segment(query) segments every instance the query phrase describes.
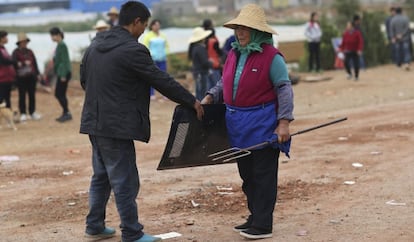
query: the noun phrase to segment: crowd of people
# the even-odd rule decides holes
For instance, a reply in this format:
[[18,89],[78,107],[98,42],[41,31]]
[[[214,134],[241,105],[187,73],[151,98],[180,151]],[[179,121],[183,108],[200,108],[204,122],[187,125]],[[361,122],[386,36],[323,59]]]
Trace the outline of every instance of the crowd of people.
[[[278,188],[278,158],[281,151],[288,156],[290,144],[290,124],[293,120],[294,96],[291,82],[283,53],[274,46],[273,35],[277,33],[267,22],[264,10],[257,4],[246,4],[237,16],[222,26],[235,31],[221,48],[211,19],[204,19],[200,25],[194,28],[189,38],[188,58],[191,62],[195,89],[194,95],[182,86],[167,72],[168,40],[161,30],[161,20],[155,19],[150,22],[151,13],[143,3],[136,1],[127,1],[119,10],[113,6],[108,13],[108,21],[98,20],[93,27],[97,32],[83,56],[80,69],[80,83],[85,92],[84,103],[81,116],[80,133],[88,135],[92,148],[91,162],[93,171],[89,189],[89,209],[86,219],[85,236],[92,239],[102,239],[115,236],[116,230],[106,225],[106,206],[112,190],[120,218],[121,237],[123,242],[153,242],[161,239],[143,232],[144,227],[139,220],[136,200],[140,186],[134,141],[148,142],[150,138],[149,104],[156,90],[165,97],[194,110],[198,119],[202,120],[204,113],[203,105],[222,103],[226,108],[225,117],[230,145],[245,148],[269,140],[269,145],[255,148],[249,156],[237,159],[238,172],[242,180],[242,189],[247,199],[247,209],[249,213],[245,221],[232,229],[247,239],[260,239],[272,237],[274,212]],[[16,43],[17,47],[10,55],[4,46],[8,41],[7,31],[0,31],[0,103],[5,102],[7,107],[11,108],[10,95],[14,81],[18,84],[20,121],[37,120],[43,118],[36,110],[35,100],[36,83],[42,81],[35,55],[27,46],[31,39],[24,33],[20,33]],[[53,58],[53,70],[56,76],[55,96],[62,109],[62,114],[55,119],[62,124],[73,119],[68,105],[67,90],[72,74],[68,48],[64,41],[64,31],[58,27],[52,27],[49,32],[52,40],[57,43]],[[363,51],[364,39],[360,16],[356,15],[347,23],[338,51],[344,54],[345,69],[349,79],[358,80],[360,67],[364,67]],[[387,31],[394,63],[409,70],[412,49],[408,18],[402,14],[401,8],[394,8],[395,14],[387,20]],[[309,52],[308,71],[321,72],[320,44],[323,33],[316,12],[312,12],[305,29]],[[142,36],[142,44],[136,41]],[[26,96],[30,98],[26,108]]]

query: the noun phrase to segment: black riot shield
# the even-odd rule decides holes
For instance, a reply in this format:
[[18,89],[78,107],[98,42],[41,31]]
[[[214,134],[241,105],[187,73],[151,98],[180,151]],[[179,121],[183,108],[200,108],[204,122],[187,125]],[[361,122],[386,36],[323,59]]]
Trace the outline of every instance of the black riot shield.
[[211,104],[203,106],[205,114],[202,121],[199,121],[194,110],[180,105],[175,108],[173,119],[167,143],[161,160],[157,169],[158,170],[170,169],[209,165],[222,164],[222,161],[214,161],[207,155],[221,150],[230,148],[228,141],[225,120],[225,104]]

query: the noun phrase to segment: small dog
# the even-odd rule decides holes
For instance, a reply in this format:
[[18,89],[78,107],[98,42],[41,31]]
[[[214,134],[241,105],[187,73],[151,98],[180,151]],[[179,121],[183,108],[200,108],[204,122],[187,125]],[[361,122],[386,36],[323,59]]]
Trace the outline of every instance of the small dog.
[[14,115],[12,111],[8,108],[6,106],[5,102],[1,103],[0,104],[0,118],[2,118],[6,120],[9,125],[13,130],[17,130],[17,127],[15,126],[14,119]]

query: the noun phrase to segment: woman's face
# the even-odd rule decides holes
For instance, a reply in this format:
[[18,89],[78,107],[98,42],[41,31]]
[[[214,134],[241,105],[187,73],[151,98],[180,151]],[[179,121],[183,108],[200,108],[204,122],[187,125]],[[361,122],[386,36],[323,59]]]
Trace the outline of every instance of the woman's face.
[[28,43],[28,41],[26,40],[22,40],[24,41],[20,41],[18,46],[21,48],[26,48]]
[[250,38],[251,28],[243,26],[237,26],[235,29],[235,33],[238,40],[241,46],[243,47],[248,46],[246,45],[250,43]]
[[8,42],[8,36],[7,35],[5,36],[4,37],[0,39],[0,44],[3,45],[7,44]]

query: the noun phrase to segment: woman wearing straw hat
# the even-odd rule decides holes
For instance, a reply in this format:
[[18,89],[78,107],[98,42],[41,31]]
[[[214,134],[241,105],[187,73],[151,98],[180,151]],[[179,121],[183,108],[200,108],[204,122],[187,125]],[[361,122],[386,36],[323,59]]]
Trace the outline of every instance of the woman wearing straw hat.
[[17,62],[17,66],[16,70],[17,76],[17,83],[19,95],[19,101],[20,121],[23,122],[27,120],[26,109],[26,92],[30,100],[29,101],[28,113],[32,120],[39,120],[42,116],[35,111],[36,106],[35,103],[35,94],[37,81],[41,79],[41,78],[37,63],[34,53],[27,46],[30,39],[23,32],[18,34],[17,41],[16,43],[17,47],[12,54],[13,59]]
[[212,33],[212,30],[205,30],[201,27],[197,27],[193,29],[192,35],[189,40],[190,46],[189,45],[188,57],[192,62],[192,71],[193,77],[195,81],[195,90],[196,98],[200,100],[203,98],[207,90],[207,84],[209,80],[209,72],[212,67],[212,62],[209,61],[209,59],[205,43],[205,39]]
[[96,22],[96,26],[95,24],[94,28],[97,32],[97,33],[105,31],[109,29],[110,27],[109,23],[108,25],[104,20],[99,20]]
[[[239,15],[234,19],[224,24],[224,26],[235,30],[236,40],[233,44],[223,68],[222,80],[213,88],[209,90],[202,103],[207,104],[223,101],[226,105],[226,122],[231,145],[240,148],[244,148],[267,141],[271,142],[269,146],[259,148],[251,151],[251,155],[238,159],[237,163],[240,175],[243,181],[242,189],[247,198],[248,209],[250,214],[246,222],[233,228],[243,236],[250,239],[259,239],[272,237],[273,219],[273,212],[276,203],[279,149],[278,145],[283,144],[290,148],[290,141],[289,122],[293,120],[293,93],[283,56],[273,45],[272,34],[277,34],[267,23],[263,9],[256,4],[249,4],[243,7]],[[288,149],[283,151],[288,156]]]
[[118,9],[115,7],[111,7],[108,13],[107,14],[108,18],[109,16],[108,24],[110,25],[110,29],[111,28],[115,26],[118,25],[119,13]]

